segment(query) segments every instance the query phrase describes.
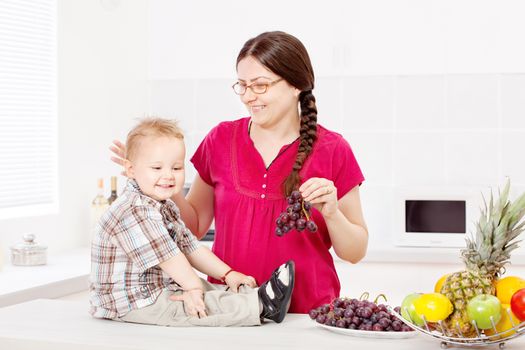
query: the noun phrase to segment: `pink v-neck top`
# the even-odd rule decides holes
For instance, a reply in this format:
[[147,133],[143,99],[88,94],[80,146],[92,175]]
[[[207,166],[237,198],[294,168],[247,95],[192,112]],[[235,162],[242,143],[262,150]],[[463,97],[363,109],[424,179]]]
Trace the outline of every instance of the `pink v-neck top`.
[[[313,218],[319,228],[317,233],[291,231],[280,238],[274,232],[279,214],[285,210],[287,203],[280,186],[291,170],[298,150],[299,140],[283,147],[267,169],[248,133],[250,117],[233,121],[219,123],[204,139],[191,159],[201,178],[214,189],[215,239],[212,251],[235,270],[255,277],[259,285],[267,279],[275,268],[290,259],[294,260],[296,268],[296,281],[289,312],[304,313],[339,296],[340,284],[330,252],[331,242],[323,216],[313,208]],[[335,182],[339,199],[364,180],[362,173],[349,145],[341,135],[318,126],[317,130],[318,138],[300,173],[303,182],[312,177],[326,178]],[[220,281],[210,279],[216,283]]]

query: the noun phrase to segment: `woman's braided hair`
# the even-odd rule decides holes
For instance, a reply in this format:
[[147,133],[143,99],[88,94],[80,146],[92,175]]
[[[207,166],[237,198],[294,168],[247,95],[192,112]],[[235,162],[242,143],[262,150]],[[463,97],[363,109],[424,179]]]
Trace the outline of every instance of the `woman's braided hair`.
[[313,93],[315,79],[310,59],[305,47],[298,39],[291,35],[280,31],[263,33],[247,41],[238,55],[237,64],[246,57],[250,56],[254,58],[267,68],[284,79],[291,85],[301,91],[299,96],[300,114],[300,142],[296,159],[291,172],[283,183],[284,194],[288,197],[293,190],[298,188],[301,181],[299,173],[312,150],[313,145],[317,137],[317,110]]

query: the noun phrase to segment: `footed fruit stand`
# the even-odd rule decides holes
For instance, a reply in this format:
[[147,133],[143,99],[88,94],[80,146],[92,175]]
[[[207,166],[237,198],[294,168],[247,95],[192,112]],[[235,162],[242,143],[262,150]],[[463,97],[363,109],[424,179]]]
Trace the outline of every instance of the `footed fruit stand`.
[[[505,330],[500,332],[497,328],[495,322],[491,319],[492,327],[491,331],[488,335],[478,328],[474,322],[476,333],[475,337],[456,336],[450,332],[440,320],[436,326],[431,326],[425,321],[421,327],[417,326],[411,322],[404,319],[402,315],[390,308],[391,312],[402,321],[417,331],[440,341],[440,345],[443,349],[454,346],[465,347],[474,347],[497,346],[501,349],[505,348],[505,344],[525,334],[525,322],[517,323],[511,322],[510,327]],[[507,317],[512,320],[511,310],[506,309]]]

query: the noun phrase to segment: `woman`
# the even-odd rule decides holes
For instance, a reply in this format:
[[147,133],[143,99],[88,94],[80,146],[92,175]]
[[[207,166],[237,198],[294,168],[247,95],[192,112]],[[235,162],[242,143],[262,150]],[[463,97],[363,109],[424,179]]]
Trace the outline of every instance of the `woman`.
[[[313,94],[314,74],[307,51],[298,39],[286,33],[277,31],[264,33],[247,41],[237,57],[238,80],[232,88],[248,109],[250,117],[220,124],[209,132],[191,159],[198,173],[186,198],[180,195],[173,198],[180,209],[182,217],[188,227],[200,238],[204,236],[215,217],[215,232],[214,253],[234,269],[255,277],[258,282],[263,281],[271,274],[272,268],[292,259],[296,265],[296,283],[289,312],[304,313],[339,296],[340,284],[329,249],[332,245],[335,252],[341,259],[354,263],[362,259],[367,250],[368,234],[360,203],[359,186],[364,178],[348,143],[338,134],[328,130],[317,124],[317,111]],[[317,233],[290,231],[281,238],[275,234],[276,220],[287,205],[286,197],[297,188],[305,200],[313,204],[313,219],[318,227]],[[115,142],[114,152],[121,157],[112,159],[120,164],[124,148],[119,142]]]

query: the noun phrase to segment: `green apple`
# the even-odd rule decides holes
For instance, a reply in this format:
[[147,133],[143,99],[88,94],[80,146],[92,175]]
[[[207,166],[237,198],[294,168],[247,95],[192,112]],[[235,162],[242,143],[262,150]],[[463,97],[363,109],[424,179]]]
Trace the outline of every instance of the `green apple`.
[[[492,329],[494,325],[500,321],[501,317],[501,303],[497,297],[492,295],[486,294],[481,294],[474,297],[468,302],[467,307],[467,314],[471,322],[475,320],[478,329]],[[493,324],[491,321],[492,316]]]
[[401,314],[403,318],[409,321],[418,326],[424,326],[424,321],[416,312],[414,304],[414,301],[419,298],[423,294],[419,293],[412,293],[404,298],[401,304]]

